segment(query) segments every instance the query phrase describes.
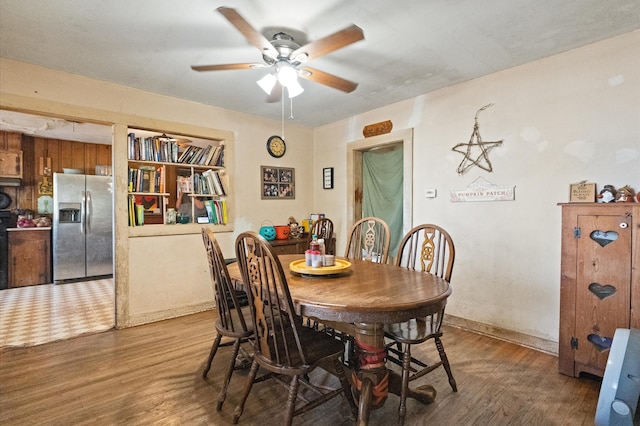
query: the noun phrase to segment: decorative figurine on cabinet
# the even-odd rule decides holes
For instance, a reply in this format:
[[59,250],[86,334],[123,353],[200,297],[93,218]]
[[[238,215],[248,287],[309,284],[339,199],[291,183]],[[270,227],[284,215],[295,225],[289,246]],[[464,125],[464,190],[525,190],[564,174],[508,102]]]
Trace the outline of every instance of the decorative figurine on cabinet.
[[615,201],[618,202],[634,202],[634,191],[629,185],[625,185],[625,186],[618,189],[616,193]]
[[613,185],[605,185],[597,197],[597,201],[600,203],[609,203],[614,201],[616,196],[617,191]]

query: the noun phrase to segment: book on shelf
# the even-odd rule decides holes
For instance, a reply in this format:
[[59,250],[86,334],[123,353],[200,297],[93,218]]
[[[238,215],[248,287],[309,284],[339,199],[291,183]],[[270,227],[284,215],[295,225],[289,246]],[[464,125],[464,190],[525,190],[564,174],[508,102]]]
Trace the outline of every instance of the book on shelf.
[[212,205],[211,204],[211,200],[204,200],[203,203],[206,210],[209,222],[210,223],[216,223],[215,220],[216,220],[214,210]]
[[220,182],[222,189],[223,195],[228,195],[229,193],[229,188],[228,177],[226,173],[226,171],[220,170],[219,170],[215,172]]
[[193,188],[191,176],[178,176],[177,179],[177,188],[178,192],[185,193],[189,193],[193,192]]
[[185,159],[189,154],[190,156],[190,152],[193,148],[193,146],[188,146],[180,155],[178,159],[179,164],[180,163],[183,163]]
[[211,162],[210,165],[215,166],[224,167],[224,161],[225,145],[220,143],[219,148],[220,148],[217,154],[216,153],[216,158],[212,160],[212,164]]
[[135,226],[135,203],[134,198],[133,196],[129,196],[128,201],[128,222],[129,226]]
[[137,204],[135,205],[136,209],[136,225],[140,226],[144,225],[144,206]]
[[211,148],[208,153],[203,163],[205,165],[211,165],[211,163],[216,154],[216,153],[219,149],[219,146],[210,146]]

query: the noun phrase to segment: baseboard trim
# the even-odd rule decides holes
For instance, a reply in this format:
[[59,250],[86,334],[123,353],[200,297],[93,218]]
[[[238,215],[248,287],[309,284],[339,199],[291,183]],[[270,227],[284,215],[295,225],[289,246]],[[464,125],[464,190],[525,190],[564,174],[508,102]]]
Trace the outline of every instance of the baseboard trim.
[[181,307],[168,310],[147,313],[135,314],[130,315],[129,322],[126,327],[136,326],[159,321],[201,312],[214,309],[216,304],[212,301],[209,302]]
[[558,342],[548,340],[487,324],[446,314],[443,321],[445,325],[447,325],[460,328],[469,331],[489,336],[501,340],[516,344],[543,352],[554,356],[558,356]]
[[[467,319],[445,314],[444,320],[444,324],[512,343],[533,349],[556,356],[558,355],[558,342],[551,341],[522,333],[483,323]],[[122,328],[150,323],[215,309],[214,301],[200,304],[192,305],[169,310],[131,315],[128,326]]]

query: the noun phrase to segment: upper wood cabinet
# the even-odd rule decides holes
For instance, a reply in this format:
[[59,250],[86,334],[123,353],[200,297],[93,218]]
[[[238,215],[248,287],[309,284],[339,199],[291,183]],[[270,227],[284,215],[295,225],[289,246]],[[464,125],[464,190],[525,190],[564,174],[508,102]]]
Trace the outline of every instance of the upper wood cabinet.
[[583,372],[599,376],[603,375],[615,330],[619,328],[640,328],[640,231],[640,205],[633,203],[595,203],[581,204],[562,204],[562,242],[559,351],[559,372],[571,376],[578,376]]
[[23,158],[22,151],[0,151],[0,177],[5,178],[23,178]]

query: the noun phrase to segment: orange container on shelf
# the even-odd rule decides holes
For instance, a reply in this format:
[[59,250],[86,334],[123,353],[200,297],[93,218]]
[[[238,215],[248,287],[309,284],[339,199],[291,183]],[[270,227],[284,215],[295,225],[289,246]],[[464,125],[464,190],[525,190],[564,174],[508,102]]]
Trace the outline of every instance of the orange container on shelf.
[[288,239],[290,230],[290,226],[275,226],[276,232],[276,239],[281,240]]

